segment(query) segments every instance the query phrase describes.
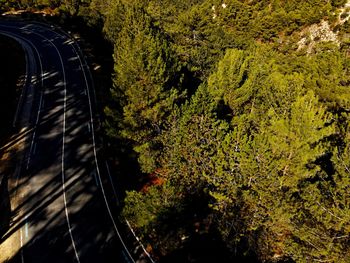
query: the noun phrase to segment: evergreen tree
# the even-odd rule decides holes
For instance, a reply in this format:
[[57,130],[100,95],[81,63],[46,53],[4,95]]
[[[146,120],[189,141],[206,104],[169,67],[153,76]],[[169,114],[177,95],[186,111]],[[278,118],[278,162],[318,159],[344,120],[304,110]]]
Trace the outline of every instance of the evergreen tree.
[[[182,96],[179,90],[180,72],[180,66],[173,54],[169,45],[164,35],[154,26],[151,18],[145,12],[142,7],[134,6],[127,6],[125,13],[125,18],[123,26],[116,41],[115,48],[115,79],[112,94],[117,103],[121,106],[122,110],[119,117],[116,121],[121,129],[120,135],[135,142],[135,149],[140,155],[140,161],[143,171],[147,172],[151,172],[157,167],[156,162],[158,147],[157,137],[162,131],[167,117],[180,97]],[[112,111],[107,109],[107,113]]]

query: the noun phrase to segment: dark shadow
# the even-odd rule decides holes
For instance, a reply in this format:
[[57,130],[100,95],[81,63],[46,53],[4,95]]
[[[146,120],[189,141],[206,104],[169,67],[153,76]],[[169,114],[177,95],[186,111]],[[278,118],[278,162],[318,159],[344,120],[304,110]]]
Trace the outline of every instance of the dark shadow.
[[[153,249],[156,255],[163,255],[159,262],[162,263],[173,263],[177,262],[186,263],[204,263],[219,262],[226,263],[231,262],[258,263],[260,262],[254,254],[245,249],[238,249],[236,254],[231,251],[226,245],[218,231],[213,223],[215,216],[208,206],[208,196],[204,193],[198,193],[195,195],[191,195],[177,201],[175,207],[170,207],[162,211],[150,228],[157,232],[157,237],[153,235],[152,230],[149,236],[154,239],[149,243],[153,243]],[[244,252],[250,252],[245,254]]]
[[24,76],[25,72],[25,67],[24,54],[22,49],[20,45],[13,40],[0,34],[0,73],[0,114],[1,118],[0,135],[0,143],[3,144],[14,132],[12,124],[15,113],[18,100],[22,87],[18,86],[20,78]]
[[[17,179],[15,174],[11,174],[12,185],[7,190],[8,197],[20,199],[12,207],[9,219],[0,242],[5,242],[10,236],[22,234],[23,242],[23,248],[7,262],[21,262],[23,256],[25,262],[75,262],[75,252],[72,245],[72,237],[81,262],[126,262],[126,256],[116,231],[114,223],[119,227],[118,217],[119,211],[115,197],[109,179],[100,140],[97,140],[97,161],[99,165],[99,170],[96,165],[91,133],[91,122],[88,98],[85,91],[85,81],[75,53],[70,45],[64,43],[68,40],[57,37],[51,32],[46,32],[41,27],[40,32],[46,34],[59,48],[63,57],[66,73],[66,92],[62,83],[63,75],[54,49],[33,34],[27,37],[32,38],[34,44],[39,45],[44,56],[43,63],[44,70],[43,105],[39,113],[39,105],[41,90],[37,89],[34,95],[34,102],[28,131],[14,135],[6,148],[23,138],[27,137],[27,146],[18,155],[23,157],[22,161],[17,164],[21,168]],[[30,147],[33,132],[35,132],[33,147]],[[114,221],[106,208],[106,202],[109,207]],[[131,246],[133,242],[125,241],[127,246]],[[130,249],[135,259],[139,257]],[[64,144],[64,159],[61,158]],[[39,121],[36,126],[36,117],[39,116]],[[65,102],[65,119],[63,108]],[[94,112],[97,106],[92,105]],[[89,88],[91,93],[91,78]],[[68,216],[70,229],[68,226],[67,216]],[[66,124],[64,129],[63,120]],[[101,185],[102,180],[103,192]]]

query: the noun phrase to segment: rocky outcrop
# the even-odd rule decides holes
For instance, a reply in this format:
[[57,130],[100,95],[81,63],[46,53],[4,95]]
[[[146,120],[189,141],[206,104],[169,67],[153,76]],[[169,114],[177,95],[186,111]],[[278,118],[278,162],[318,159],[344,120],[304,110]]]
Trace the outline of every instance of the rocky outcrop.
[[337,36],[337,34],[332,31],[328,22],[323,20],[320,24],[315,24],[302,31],[301,35],[301,39],[298,43],[298,50],[302,49],[307,48],[307,53],[311,53],[315,46],[317,42],[332,42],[339,46],[340,42]]
[[[315,24],[310,26],[305,29],[300,33],[301,39],[297,44],[298,46],[298,50],[306,49],[307,53],[310,54],[314,48],[317,43],[322,42],[331,42],[340,47],[340,41],[338,35],[338,31],[334,33],[330,26],[328,21],[323,20],[319,24]],[[342,25],[350,19],[350,0],[348,0],[344,7],[339,9],[338,12],[339,13],[338,20],[335,25]]]

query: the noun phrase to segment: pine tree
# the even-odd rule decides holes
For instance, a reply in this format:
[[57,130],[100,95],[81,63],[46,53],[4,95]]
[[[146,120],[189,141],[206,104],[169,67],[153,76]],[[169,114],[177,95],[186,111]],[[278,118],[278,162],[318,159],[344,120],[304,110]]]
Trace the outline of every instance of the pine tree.
[[[161,133],[167,117],[178,100],[182,96],[179,90],[180,70],[180,65],[176,60],[167,41],[165,36],[154,26],[151,19],[145,12],[142,7],[128,6],[125,12],[125,18],[122,29],[118,35],[115,46],[115,73],[114,86],[112,90],[113,99],[121,106],[122,110],[115,124],[120,121],[119,126],[121,130],[120,135],[124,138],[132,140],[135,144],[135,149],[140,155],[140,161],[143,171],[148,172],[152,172],[156,167],[156,158],[159,147],[156,137]],[[111,110],[105,111],[111,113]]]

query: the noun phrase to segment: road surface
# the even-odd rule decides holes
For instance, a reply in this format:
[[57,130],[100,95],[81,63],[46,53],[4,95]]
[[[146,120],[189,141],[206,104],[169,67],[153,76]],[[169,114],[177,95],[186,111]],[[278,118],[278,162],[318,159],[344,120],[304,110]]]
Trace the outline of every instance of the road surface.
[[103,161],[99,159],[94,130],[94,100],[91,74],[78,46],[70,37],[61,31],[52,27],[38,23],[0,21],[0,33],[16,39],[26,51],[27,71],[27,81],[18,108],[14,124],[25,129],[26,143],[22,153],[23,157],[16,174],[16,188],[11,190],[16,194],[17,203],[12,208],[13,215],[10,230],[0,239],[0,246],[10,239],[17,239],[18,251],[10,257],[9,262],[57,263],[62,262],[138,262],[120,238],[112,206],[113,200],[109,198],[110,192],[105,182],[107,170]]

